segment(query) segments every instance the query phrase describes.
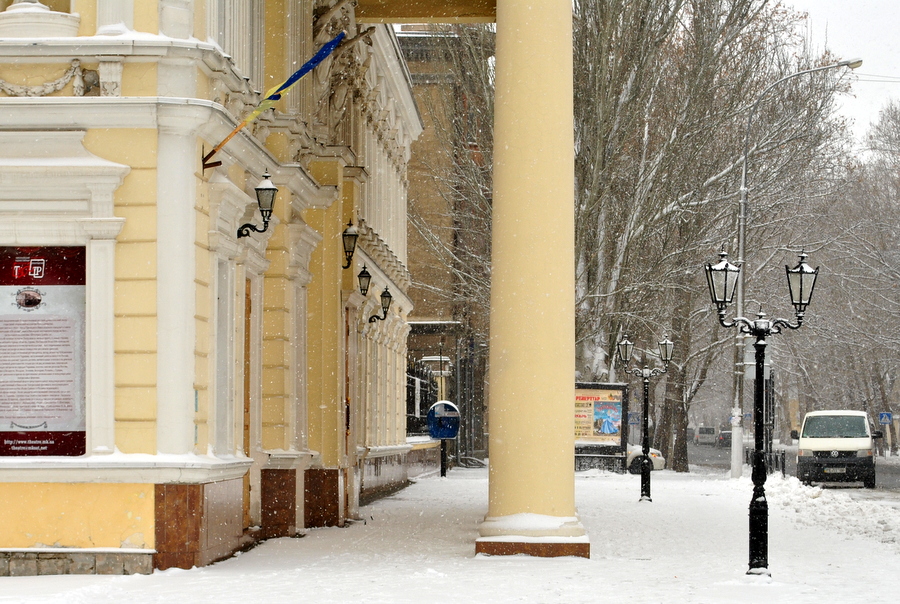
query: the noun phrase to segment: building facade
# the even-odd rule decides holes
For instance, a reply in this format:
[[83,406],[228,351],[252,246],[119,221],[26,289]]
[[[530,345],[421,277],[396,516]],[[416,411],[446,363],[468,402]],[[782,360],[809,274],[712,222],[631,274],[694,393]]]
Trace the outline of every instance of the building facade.
[[[353,4],[344,0],[61,0],[36,1],[0,2],[0,286],[0,501],[0,570],[13,574],[84,572],[122,573],[210,564],[261,538],[297,535],[308,527],[341,525],[356,514],[360,501],[406,484],[405,375],[409,277],[406,238],[406,171],[411,145],[423,129],[394,35],[386,25],[358,25]],[[279,84],[340,31],[346,35],[338,49],[210,158],[209,154],[264,98],[261,92]],[[254,190],[267,172],[279,192],[265,230]],[[356,251],[348,262],[341,238],[349,223],[359,233]],[[360,291],[358,277],[364,266],[372,278],[367,296]],[[378,294],[390,292],[392,305],[384,312]],[[239,238],[243,223],[259,229]]]

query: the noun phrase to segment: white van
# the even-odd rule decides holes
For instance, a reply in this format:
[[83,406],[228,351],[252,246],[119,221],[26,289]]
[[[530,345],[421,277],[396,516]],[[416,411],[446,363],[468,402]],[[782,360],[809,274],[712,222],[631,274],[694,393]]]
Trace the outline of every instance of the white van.
[[694,438],[694,445],[716,445],[716,429],[713,427],[699,426],[696,431]]
[[805,415],[800,432],[792,431],[791,436],[798,440],[797,476],[803,483],[822,482],[862,482],[866,488],[875,488],[875,446],[874,439],[882,437],[882,432],[871,430],[866,412],[846,410],[813,411]]

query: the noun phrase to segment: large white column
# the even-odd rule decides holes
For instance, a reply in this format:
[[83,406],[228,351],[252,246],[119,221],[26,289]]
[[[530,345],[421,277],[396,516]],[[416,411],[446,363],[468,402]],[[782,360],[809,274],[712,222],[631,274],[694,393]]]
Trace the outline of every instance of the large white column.
[[570,0],[497,0],[496,70],[490,367],[491,384],[489,403],[490,445],[489,511],[476,546],[477,551],[492,554],[589,555],[589,544],[574,508],[574,160],[572,58],[572,6]]
[[157,446],[159,453],[183,454],[193,452],[195,401],[194,387],[195,307],[195,184],[193,168],[196,162],[196,141],[178,124],[161,123],[159,129],[158,150],[157,205]]

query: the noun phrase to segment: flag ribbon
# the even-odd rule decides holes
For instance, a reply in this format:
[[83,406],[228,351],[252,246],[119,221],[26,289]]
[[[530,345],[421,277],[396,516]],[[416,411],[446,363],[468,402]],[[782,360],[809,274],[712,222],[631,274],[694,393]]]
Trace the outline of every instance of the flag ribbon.
[[214,155],[243,128],[252,122],[266,110],[270,108],[281,99],[283,94],[306,74],[312,70],[335,50],[345,36],[346,32],[341,32],[333,39],[321,47],[316,54],[281,84],[269,90],[261,102],[230,134],[202,158],[203,170],[220,165],[222,162],[208,162]]

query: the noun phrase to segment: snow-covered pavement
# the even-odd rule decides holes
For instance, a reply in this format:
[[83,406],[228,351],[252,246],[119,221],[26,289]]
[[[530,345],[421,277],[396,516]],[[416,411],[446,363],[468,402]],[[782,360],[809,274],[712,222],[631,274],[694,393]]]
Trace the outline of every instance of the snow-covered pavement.
[[666,603],[868,603],[895,596],[900,575],[900,506],[854,496],[852,491],[804,487],[794,478],[771,477],[766,484],[770,510],[769,562],[772,578],[746,576],[748,553],[748,506],[753,486],[747,477],[735,480],[697,468],[690,474],[652,473],[653,503],[638,503],[640,477],[599,472],[579,473],[576,482],[577,505],[592,544],[592,559],[474,556],[477,525],[486,512],[487,471],[454,469],[447,478],[426,478],[391,497],[363,508],[365,519],[348,527],[312,530],[305,538],[272,540],[242,555],[204,569],[160,571],[148,576],[57,576],[0,578],[0,602],[88,604],[115,603],[356,603],[601,603],[605,602]]

